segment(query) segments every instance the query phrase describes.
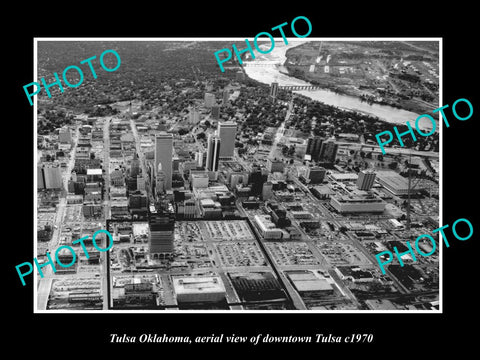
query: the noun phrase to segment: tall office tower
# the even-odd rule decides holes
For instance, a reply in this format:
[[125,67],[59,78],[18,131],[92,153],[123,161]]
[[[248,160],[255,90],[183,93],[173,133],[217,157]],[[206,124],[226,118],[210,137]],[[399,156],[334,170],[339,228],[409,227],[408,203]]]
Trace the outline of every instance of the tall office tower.
[[278,92],[278,83],[276,82],[272,82],[271,85],[270,92],[270,96],[274,99],[276,99]]
[[251,186],[251,194],[255,196],[260,196],[262,193],[263,188],[263,184],[266,182],[268,178],[268,174],[264,173],[258,166],[254,165],[252,168],[252,171],[249,177],[249,183]]
[[137,190],[146,190],[146,183],[144,177],[141,175],[137,175]]
[[236,127],[237,127],[236,123],[231,121],[225,122],[218,122],[218,128],[217,133],[220,138],[221,142],[220,151],[220,159],[227,159],[232,158],[234,154],[234,150],[236,133]]
[[37,189],[44,189],[45,187],[45,183],[43,171],[43,168],[41,164],[38,164],[37,167]]
[[204,165],[204,151],[200,150],[195,153],[195,161],[196,161],[198,166],[201,167],[205,166]]
[[306,150],[306,154],[312,155],[311,156],[312,160],[318,160],[319,158],[321,147],[323,143],[323,141],[320,137],[316,136],[315,137],[309,138],[308,141]]
[[152,214],[149,223],[150,232],[149,241],[149,250],[150,254],[162,254],[173,253],[174,249],[174,236],[175,218],[174,214],[164,213],[166,214]]
[[332,140],[328,140],[322,144],[320,152],[319,159],[321,161],[332,163],[335,161],[338,148],[338,144],[337,144]]
[[156,182],[156,187],[155,185],[156,190],[156,194],[164,194],[166,189],[166,173],[162,169],[161,162],[158,167],[158,170],[155,178]]
[[269,181],[268,181],[263,184],[262,193],[262,200],[264,201],[268,200],[273,197],[273,184]]
[[218,169],[219,158],[221,146],[221,142],[220,138],[216,135],[210,134],[208,138],[207,152],[206,165],[206,169],[210,171],[217,171]]
[[228,90],[224,90],[223,93],[222,105],[224,106],[228,104],[229,98],[230,97],[229,92]]
[[136,212],[139,210],[147,210],[148,202],[147,195],[145,191],[135,191],[131,193],[130,192],[128,200],[129,204],[129,208],[132,212]]
[[200,121],[200,115],[198,111],[197,111],[195,106],[189,110],[189,123],[196,124]]
[[216,102],[215,95],[207,92],[204,96],[205,105],[203,105],[207,108],[210,108],[216,104]]
[[61,171],[60,167],[52,165],[45,165],[43,168],[44,179],[45,183],[45,188],[48,189],[59,189],[63,187],[63,183],[62,178]]
[[370,170],[363,170],[359,172],[357,182],[356,184],[358,189],[363,190],[370,190],[372,187],[374,183],[376,176],[375,172],[374,172]]
[[158,171],[158,164],[161,163],[161,168],[165,173],[165,190],[171,190],[172,186],[172,177],[173,169],[172,171],[173,143],[173,136],[171,133],[161,132],[155,137],[154,171],[156,176]]
[[70,130],[66,125],[59,130],[59,142],[62,143],[70,143],[71,141],[71,135]]
[[326,173],[326,169],[322,167],[314,167],[312,168],[307,168],[305,176],[306,179],[310,180],[310,183],[314,184],[318,183],[322,183],[325,177]]
[[213,119],[218,120],[220,119],[220,106],[216,105],[213,105],[211,109],[211,114]]
[[180,159],[178,156],[174,156],[176,157],[173,157],[172,162],[172,166],[173,172],[177,172],[179,171]]
[[131,163],[130,172],[130,176],[134,178],[135,178],[139,175],[140,171],[140,161],[137,156],[136,153]]

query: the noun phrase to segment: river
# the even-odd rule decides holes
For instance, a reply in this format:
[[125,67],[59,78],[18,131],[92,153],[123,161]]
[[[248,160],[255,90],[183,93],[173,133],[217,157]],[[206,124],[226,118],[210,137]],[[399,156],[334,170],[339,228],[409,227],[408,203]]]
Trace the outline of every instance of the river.
[[[385,105],[375,104],[370,104],[363,102],[357,97],[335,93],[327,89],[319,90],[297,90],[293,92],[301,94],[315,100],[347,110],[353,110],[375,116],[390,123],[399,124],[405,124],[407,120],[414,126],[415,121],[419,114]],[[283,66],[249,66],[246,60],[245,72],[250,78],[269,85],[273,82],[277,82],[279,86],[294,85],[313,85],[305,81],[294,78],[279,71],[288,72]],[[289,40],[289,44],[285,46],[284,42],[275,42],[275,47],[270,53],[266,54],[255,53],[253,63],[270,62],[275,62],[282,65],[286,59],[286,51],[291,48],[309,42],[302,40]],[[419,128],[423,130],[429,130],[433,127],[429,120],[422,118],[419,122]],[[268,50],[269,45],[261,45],[262,50]]]

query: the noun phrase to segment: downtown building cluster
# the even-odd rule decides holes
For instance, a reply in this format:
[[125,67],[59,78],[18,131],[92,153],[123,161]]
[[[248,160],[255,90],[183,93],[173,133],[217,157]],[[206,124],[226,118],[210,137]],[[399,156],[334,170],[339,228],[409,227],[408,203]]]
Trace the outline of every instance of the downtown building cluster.
[[[434,256],[415,264],[404,259],[407,266],[398,268],[394,261],[388,264],[389,274],[381,274],[370,259],[375,252],[391,250],[405,230],[405,202],[408,192],[420,196],[426,192],[427,186],[419,182],[414,190],[409,189],[402,165],[394,155],[382,157],[375,151],[361,157],[362,147],[356,143],[346,144],[331,136],[296,136],[292,131],[281,136],[282,145],[294,150],[285,151],[272,140],[276,134],[269,129],[255,135],[256,145],[248,142],[253,135],[244,133],[240,118],[227,116],[226,108],[235,107],[234,94],[245,90],[239,86],[231,90],[207,86],[202,100],[198,98],[183,118],[155,117],[127,108],[121,115],[104,118],[83,118],[68,129],[60,129],[57,141],[59,148],[55,160],[43,158],[37,169],[38,187],[43,197],[41,206],[45,211],[52,197],[63,196],[52,190],[64,190],[67,215],[79,208],[81,213],[72,214],[59,231],[61,240],[67,243],[74,237],[108,220],[114,246],[109,254],[112,290],[108,295],[109,308],[120,309],[197,308],[288,309],[375,308],[400,307],[392,302],[359,301],[353,294],[372,293],[377,287],[390,294],[405,286],[407,291],[422,290],[435,283]],[[419,229],[435,224],[434,215],[414,218],[413,222]],[[88,264],[80,258],[74,271],[81,272]],[[419,174],[427,167],[420,161],[416,169]],[[369,159],[370,167],[366,169],[361,162]],[[274,101],[279,90],[272,90]],[[259,300],[267,302],[258,306]]]

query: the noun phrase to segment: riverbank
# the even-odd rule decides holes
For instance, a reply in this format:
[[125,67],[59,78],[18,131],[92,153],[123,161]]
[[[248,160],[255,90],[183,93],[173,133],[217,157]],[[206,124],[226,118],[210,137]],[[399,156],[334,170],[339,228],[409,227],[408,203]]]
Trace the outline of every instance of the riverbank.
[[[398,108],[387,105],[378,104],[364,101],[357,96],[346,90],[342,92],[339,91],[335,92],[327,88],[310,91],[294,91],[317,101],[343,109],[354,111],[370,115],[376,117],[380,120],[397,125],[405,125],[406,121],[413,122],[423,112],[413,112],[402,108]],[[279,70],[284,70],[287,63],[287,53],[307,42],[298,42],[287,45],[280,43],[277,44],[272,52],[256,57],[254,62],[258,64],[263,61],[271,63],[276,62],[279,66],[245,66],[245,71],[248,77],[259,82],[269,85],[273,82],[277,82],[281,86],[295,85],[300,86],[314,85],[302,79],[296,78]],[[425,119],[421,119],[419,125],[422,130],[430,130],[432,126],[429,120]]]
[[[430,72],[439,66],[435,56],[424,58],[418,55],[411,55],[415,50],[399,50],[395,53],[383,48],[393,46],[383,44],[379,46],[358,42],[358,47],[355,43],[331,42],[322,42],[321,51],[315,42],[310,42],[286,49],[284,67],[288,68],[288,75],[294,78],[302,80],[339,94],[356,97],[368,104],[376,104],[409,111],[418,114],[430,113],[434,109],[438,107],[438,75],[436,80]],[[402,55],[409,59],[416,56],[431,62],[402,60]],[[403,78],[416,78],[418,82],[412,82]],[[438,115],[434,114],[434,118],[438,121]],[[397,44],[393,40],[390,44]]]

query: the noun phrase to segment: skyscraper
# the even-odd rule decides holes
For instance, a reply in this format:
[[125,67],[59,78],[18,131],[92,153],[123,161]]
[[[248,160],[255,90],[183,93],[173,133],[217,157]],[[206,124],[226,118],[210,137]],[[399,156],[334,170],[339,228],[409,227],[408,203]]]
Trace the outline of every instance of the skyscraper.
[[212,106],[216,104],[216,102],[215,95],[207,92],[204,96],[205,107],[207,108],[211,108]]
[[210,134],[208,138],[207,152],[206,165],[206,169],[210,171],[217,171],[218,169],[219,158],[221,146],[221,142],[220,138],[216,135]]
[[195,160],[197,163],[199,167],[203,167],[204,161],[204,152],[200,150],[195,153]]
[[190,108],[189,111],[189,123],[196,124],[200,121],[200,113],[197,111],[195,106],[192,107],[194,108]]
[[312,155],[311,156],[312,160],[313,160],[317,161],[319,158],[321,147],[323,143],[323,140],[318,136],[314,136],[316,137],[309,138],[308,141],[306,150],[306,154]]
[[234,154],[234,150],[236,133],[236,123],[231,121],[225,122],[218,122],[218,129],[217,133],[220,138],[221,142],[220,151],[220,156],[219,154],[220,159],[227,159],[232,158]]
[[146,190],[146,183],[144,177],[141,175],[137,175],[137,189],[140,190]]
[[220,117],[220,106],[216,105],[213,105],[211,109],[211,114],[213,119],[218,120]]
[[164,194],[164,193],[166,189],[166,179],[167,177],[165,171],[162,170],[161,162],[158,166],[158,170],[156,176],[156,183],[155,187],[156,191],[156,194]]
[[376,176],[375,172],[374,172],[370,170],[363,170],[359,172],[357,182],[356,184],[358,189],[363,190],[370,190],[372,187],[374,183]]
[[149,250],[150,254],[161,254],[172,253],[174,249],[174,233],[175,219],[174,214],[152,214],[149,223],[150,232],[149,241]]
[[263,184],[267,181],[268,177],[268,174],[261,170],[259,166],[254,165],[252,168],[252,172],[250,174],[249,179],[249,183],[251,186],[251,194],[255,196],[260,196],[262,193],[263,188]]
[[323,182],[324,179],[326,174],[326,170],[322,167],[315,167],[311,168],[307,168],[305,176],[306,180],[307,179],[311,181],[309,182],[314,184]]
[[229,98],[230,97],[229,92],[228,90],[224,90],[223,93],[222,105],[224,106],[228,104]]
[[173,140],[173,136],[171,133],[161,132],[155,137],[154,171],[156,176],[158,172],[158,164],[161,163],[162,164],[161,168],[165,173],[165,190],[171,190],[172,186],[172,172]]
[[272,82],[271,85],[270,92],[270,96],[274,99],[276,99],[278,92],[278,83],[276,82]]
[[269,181],[268,181],[263,184],[262,193],[262,200],[264,201],[268,200],[273,197],[273,190],[272,192],[273,184]]
[[140,172],[140,162],[136,154],[135,156],[131,163],[130,172],[130,176],[134,178],[138,177],[137,176]]
[[320,151],[319,160],[322,161],[332,163],[335,161],[338,148],[338,144],[337,144],[332,140],[328,140],[322,144]]

